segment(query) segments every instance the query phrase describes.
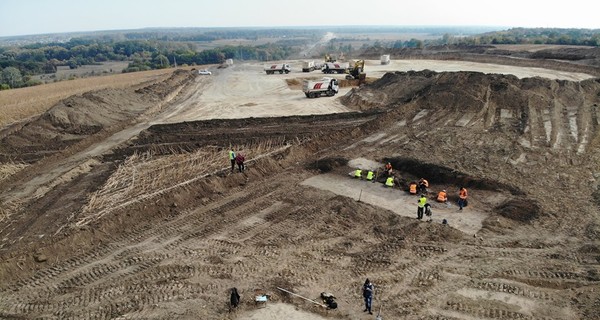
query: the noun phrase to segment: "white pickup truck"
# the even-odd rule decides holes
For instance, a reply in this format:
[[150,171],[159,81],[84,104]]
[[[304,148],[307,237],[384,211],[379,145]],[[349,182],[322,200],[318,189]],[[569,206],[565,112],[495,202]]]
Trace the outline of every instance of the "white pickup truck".
[[303,85],[303,91],[307,98],[314,98],[322,96],[320,95],[333,96],[338,93],[339,89],[339,85],[337,79],[331,78],[324,78],[318,81],[304,80]]

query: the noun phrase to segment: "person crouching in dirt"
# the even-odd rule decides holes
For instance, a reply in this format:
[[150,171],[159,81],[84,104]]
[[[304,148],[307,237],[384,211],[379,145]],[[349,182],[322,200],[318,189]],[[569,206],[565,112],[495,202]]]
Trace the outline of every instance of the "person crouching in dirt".
[[409,184],[409,193],[415,195],[417,194],[417,188],[418,186],[416,182],[415,181],[411,181]]
[[431,205],[428,203],[426,203],[424,209],[425,207],[425,216],[429,217],[427,221],[430,222],[432,221],[432,214]]
[[439,202],[444,203],[448,202],[447,201],[447,194],[446,190],[443,190],[439,192],[436,200]]
[[359,168],[357,168],[354,173],[354,178],[358,179],[362,179],[362,170]]
[[239,172],[243,172],[245,170],[245,166],[244,163],[245,159],[244,155],[240,152],[239,151],[235,159],[236,164],[237,162]]
[[391,176],[392,176],[393,172],[392,166],[390,162],[388,162],[385,166],[385,172],[388,177]]

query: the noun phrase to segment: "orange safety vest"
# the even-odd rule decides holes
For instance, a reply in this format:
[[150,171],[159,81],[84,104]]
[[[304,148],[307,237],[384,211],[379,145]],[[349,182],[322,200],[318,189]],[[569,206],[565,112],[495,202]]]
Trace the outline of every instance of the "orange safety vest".
[[445,192],[441,191],[440,191],[437,198],[437,201],[444,202],[448,201],[447,200],[447,194]]
[[459,198],[462,199],[466,199],[467,197],[467,190],[464,188],[462,188],[459,192]]
[[409,188],[409,192],[412,194],[416,194],[417,192],[417,185],[413,183],[411,184],[410,184]]

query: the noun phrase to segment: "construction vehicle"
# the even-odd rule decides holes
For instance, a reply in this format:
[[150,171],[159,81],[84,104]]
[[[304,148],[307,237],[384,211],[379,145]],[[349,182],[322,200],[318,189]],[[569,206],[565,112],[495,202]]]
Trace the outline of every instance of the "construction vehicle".
[[363,60],[355,60],[354,63],[353,67],[349,69],[349,74],[345,76],[347,80],[359,79],[360,74],[365,72],[364,71],[364,67],[365,61]]
[[380,59],[381,65],[386,65],[390,63],[390,55],[388,54],[384,55],[381,55]]
[[281,74],[285,72],[287,75],[291,70],[290,66],[291,65],[283,63],[285,64],[274,64],[269,66],[265,66],[266,75],[267,74],[273,74],[277,72]]
[[303,61],[302,64],[302,72],[310,72],[315,70],[316,66],[314,61]]
[[313,98],[320,97],[321,95],[332,96],[338,93],[339,89],[339,85],[337,79],[333,78],[324,78],[317,81],[308,80],[304,80],[303,85],[303,91],[307,98]]
[[347,62],[329,62],[325,63],[322,69],[322,72],[327,74],[338,73],[340,74],[349,72],[349,63]]
[[332,63],[336,61],[335,57],[331,55],[327,54],[325,56],[325,63],[331,62]]

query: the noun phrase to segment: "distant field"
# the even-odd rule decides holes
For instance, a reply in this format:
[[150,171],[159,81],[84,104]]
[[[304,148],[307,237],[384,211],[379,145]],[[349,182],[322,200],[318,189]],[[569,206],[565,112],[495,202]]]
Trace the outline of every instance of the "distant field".
[[[107,88],[123,88],[133,86],[148,81],[156,80],[166,76],[171,73],[174,69],[165,69],[131,73],[119,74],[106,76],[85,78],[57,82],[31,87],[9,90],[0,91],[0,127],[37,115],[44,112],[61,100],[72,95],[81,94],[85,92]],[[183,69],[190,69],[193,67],[187,67]]]
[[95,65],[88,65],[80,66],[75,69],[71,69],[67,66],[57,66],[57,72],[53,74],[45,74],[32,77],[45,83],[49,83],[55,81],[60,81],[75,78],[79,78],[92,77],[102,75],[108,75],[121,74],[123,69],[125,69],[129,63],[128,61],[110,61]]

